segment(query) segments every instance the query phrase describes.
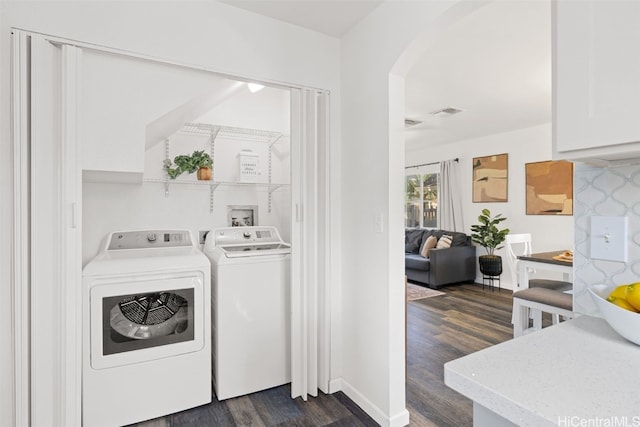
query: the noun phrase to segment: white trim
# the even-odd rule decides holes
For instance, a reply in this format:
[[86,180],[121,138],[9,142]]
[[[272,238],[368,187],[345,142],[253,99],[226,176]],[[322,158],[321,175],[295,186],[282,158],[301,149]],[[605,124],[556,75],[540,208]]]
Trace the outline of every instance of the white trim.
[[44,37],[53,43],[60,44],[64,44],[84,49],[145,60],[181,67],[213,73],[225,78],[247,82],[258,83],[273,87],[277,87],[285,89],[312,89],[324,93],[330,93],[330,90],[309,87],[291,83],[287,83],[274,80],[257,78],[247,75],[232,75],[219,70],[200,65],[191,64],[145,54],[114,48],[92,43],[75,40],[27,30],[20,29],[14,27],[15,31],[20,31],[30,35],[35,35]]
[[384,411],[379,408],[375,405],[349,383],[341,378],[342,392],[365,411],[370,416],[379,424],[383,427],[401,427],[409,425],[409,412],[405,409],[396,414],[387,417]]
[[342,391],[343,387],[343,383],[342,378],[338,378],[330,380],[329,385],[329,389],[328,393],[331,394],[341,391]]
[[29,289],[30,283],[29,248],[29,162],[30,158],[29,147],[29,111],[28,102],[29,80],[29,40],[27,34],[16,30],[12,36],[12,97],[11,102],[13,153],[13,169],[14,173],[13,194],[14,215],[12,263],[13,309],[13,371],[12,386],[14,398],[14,425],[25,426],[30,425],[30,371],[29,367],[30,351],[30,309]]

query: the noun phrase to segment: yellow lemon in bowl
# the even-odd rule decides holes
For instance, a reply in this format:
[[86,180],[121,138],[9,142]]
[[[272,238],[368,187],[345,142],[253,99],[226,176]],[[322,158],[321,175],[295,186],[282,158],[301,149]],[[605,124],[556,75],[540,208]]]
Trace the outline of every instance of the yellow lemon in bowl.
[[609,295],[609,297],[619,298],[626,299],[626,297],[627,289],[629,285],[620,285],[615,288]]
[[625,298],[628,303],[636,309],[636,311],[640,311],[640,282],[636,282],[627,286]]
[[610,296],[606,298],[606,300],[620,307],[630,311],[637,312],[638,312],[638,310],[623,298],[612,296],[610,294]]

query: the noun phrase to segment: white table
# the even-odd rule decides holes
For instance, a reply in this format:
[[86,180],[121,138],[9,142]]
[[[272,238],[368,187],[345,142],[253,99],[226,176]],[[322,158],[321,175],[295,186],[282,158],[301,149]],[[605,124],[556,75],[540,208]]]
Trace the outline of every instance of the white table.
[[[444,380],[446,385],[474,401],[474,427],[522,426],[625,425],[640,425],[640,347],[622,338],[602,319],[585,315],[488,348],[445,364]],[[601,420],[599,424],[587,424],[588,420]],[[628,424],[613,424],[625,419]]]
[[527,289],[529,285],[529,270],[533,269],[555,271],[563,272],[563,281],[572,281],[573,271],[573,263],[569,261],[554,260],[553,257],[561,254],[565,251],[555,251],[551,252],[536,253],[526,256],[518,256],[519,280],[517,286],[517,290]]

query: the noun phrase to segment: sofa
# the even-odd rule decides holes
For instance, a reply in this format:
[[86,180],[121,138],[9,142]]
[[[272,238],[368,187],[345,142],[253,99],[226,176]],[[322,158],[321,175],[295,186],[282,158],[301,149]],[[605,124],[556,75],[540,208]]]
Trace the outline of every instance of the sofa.
[[[452,232],[438,229],[406,228],[405,233],[405,273],[409,281],[427,285],[435,290],[449,284],[464,282],[474,282],[476,275],[476,247],[472,244],[470,236],[460,232]],[[451,247],[434,248],[424,251],[432,246],[435,238],[444,247],[448,241]],[[443,240],[441,236],[448,236]],[[420,252],[427,255],[425,258]]]

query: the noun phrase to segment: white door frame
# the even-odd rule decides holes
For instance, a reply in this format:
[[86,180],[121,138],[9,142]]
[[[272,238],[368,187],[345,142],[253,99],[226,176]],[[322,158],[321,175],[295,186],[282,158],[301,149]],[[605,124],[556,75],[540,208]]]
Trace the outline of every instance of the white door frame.
[[[58,37],[13,29],[12,86],[12,135],[14,154],[14,253],[12,279],[14,295],[14,375],[15,415],[16,425],[34,425],[48,416],[47,424],[55,426],[79,426],[81,422],[81,318],[81,225],[82,187],[78,137],[78,99],[81,51],[87,49],[211,72],[238,80],[257,81],[250,77],[234,76],[200,67]],[[53,45],[59,50],[58,77],[53,90],[58,97],[58,117],[52,121],[54,109],[43,107],[32,111],[29,95],[33,96],[33,84],[48,77],[46,69],[34,70],[32,60]],[[328,377],[330,370],[330,341],[331,305],[327,294],[321,301],[321,315],[318,329],[321,369]],[[326,260],[322,265],[323,288],[328,289],[328,278],[332,277],[328,251],[329,246],[330,206],[322,202],[315,214],[325,219],[324,230],[319,236]],[[43,323],[47,315],[40,311],[45,304],[36,288],[45,277],[49,277],[47,296],[55,299],[57,309],[49,314],[48,322]],[[48,142],[51,157],[47,158],[50,181],[35,173],[39,149]],[[318,175],[324,189],[323,198],[328,199],[330,183],[328,165],[323,164]],[[265,81],[268,85],[291,89],[309,89],[296,85]],[[52,133],[41,132],[41,124],[48,120],[58,128]],[[329,143],[320,147],[318,163],[328,158]],[[55,194],[47,197],[40,187],[46,183],[55,187]],[[40,336],[45,329],[56,334],[44,339]],[[325,392],[328,378],[321,380],[320,388]],[[34,203],[48,210],[37,212]],[[53,255],[58,262],[50,262]],[[301,179],[294,175],[293,180]]]

